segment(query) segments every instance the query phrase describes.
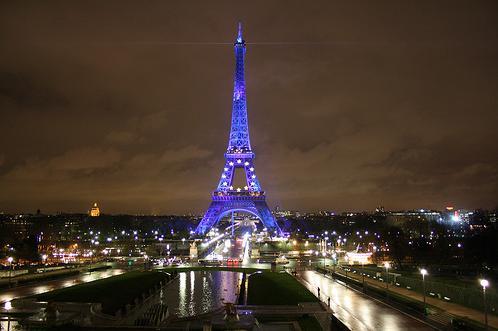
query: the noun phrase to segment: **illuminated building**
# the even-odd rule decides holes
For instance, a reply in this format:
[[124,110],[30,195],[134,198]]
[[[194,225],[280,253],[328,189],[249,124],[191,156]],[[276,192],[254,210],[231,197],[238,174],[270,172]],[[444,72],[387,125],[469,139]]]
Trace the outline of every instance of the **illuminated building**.
[[89,212],[89,216],[93,217],[97,217],[100,216],[100,211],[98,206],[96,202],[95,202],[92,207],[90,211]]
[[370,261],[372,253],[370,252],[363,253],[359,252],[347,252],[345,258],[345,259],[348,263],[349,264],[368,264],[372,261]]
[[[234,83],[231,128],[228,146],[225,156],[225,163],[217,189],[212,193],[212,202],[196,230],[196,235],[204,235],[219,222],[222,217],[236,211],[245,212],[258,217],[269,231],[281,234],[278,225],[265,200],[265,193],[261,188],[253,162],[255,155],[251,149],[248,124],[245,80],[244,75],[244,60],[246,49],[245,40],[244,42],[240,23],[237,38],[234,44],[236,63]],[[245,174],[245,187],[234,187],[235,170],[243,170]]]
[[422,209],[418,210],[402,211],[396,211],[387,213],[387,221],[390,222],[397,223],[409,221],[424,220],[433,221],[437,221],[441,219],[441,213],[437,211]]

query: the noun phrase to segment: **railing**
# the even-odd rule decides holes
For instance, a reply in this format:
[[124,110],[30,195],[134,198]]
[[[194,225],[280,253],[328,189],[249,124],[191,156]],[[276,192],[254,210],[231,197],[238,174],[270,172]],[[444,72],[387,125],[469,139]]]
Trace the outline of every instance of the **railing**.
[[[265,199],[265,195],[263,191],[258,192],[258,194],[253,193],[245,191],[238,192],[236,191],[231,191],[228,193],[215,191],[212,195],[214,201],[255,201],[253,200],[264,201]],[[218,193],[223,193],[221,194]]]

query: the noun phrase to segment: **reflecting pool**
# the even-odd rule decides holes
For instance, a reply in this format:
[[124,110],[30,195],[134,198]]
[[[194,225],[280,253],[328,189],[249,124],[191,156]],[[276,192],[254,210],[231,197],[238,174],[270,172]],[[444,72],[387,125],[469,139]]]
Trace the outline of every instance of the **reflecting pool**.
[[190,271],[188,272],[180,272],[177,278],[163,288],[161,301],[169,307],[170,314],[174,314],[180,317],[187,317],[205,313],[221,307],[224,302],[236,302],[238,295],[240,281],[243,273],[224,271]]

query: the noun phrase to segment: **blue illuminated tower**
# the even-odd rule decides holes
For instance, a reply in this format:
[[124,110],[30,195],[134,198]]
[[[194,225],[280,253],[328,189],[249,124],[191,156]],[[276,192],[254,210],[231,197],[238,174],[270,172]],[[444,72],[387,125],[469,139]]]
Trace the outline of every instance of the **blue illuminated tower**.
[[[217,188],[212,195],[212,201],[202,220],[197,227],[196,234],[203,235],[218,223],[222,217],[233,212],[240,211],[249,213],[259,218],[267,229],[272,234],[281,232],[276,221],[265,200],[265,193],[261,188],[255,169],[253,161],[255,156],[251,148],[248,124],[246,94],[244,71],[244,61],[246,46],[242,36],[242,30],[239,22],[238,36],[234,44],[236,64],[235,69],[232,113],[231,128],[228,146],[225,156],[225,164]],[[245,173],[246,183],[244,187],[233,187],[234,173],[236,169],[243,169]]]

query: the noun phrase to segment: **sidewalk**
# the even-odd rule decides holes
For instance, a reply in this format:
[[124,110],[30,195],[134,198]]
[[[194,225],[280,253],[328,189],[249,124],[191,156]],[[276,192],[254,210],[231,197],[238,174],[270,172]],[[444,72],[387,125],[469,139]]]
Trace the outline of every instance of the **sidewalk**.
[[68,268],[51,271],[44,272],[40,273],[27,273],[19,275],[14,277],[8,278],[4,278],[0,279],[0,287],[3,291],[13,287],[19,286],[19,284],[25,284],[30,282],[48,280],[52,277],[61,277],[67,275],[73,275],[79,273],[84,268]]
[[[441,309],[453,315],[461,317],[466,317],[470,319],[484,324],[484,312],[480,311],[457,304],[443,301],[427,296],[426,297],[426,302],[427,304]],[[422,294],[390,284],[389,288],[389,292],[396,293],[417,301],[423,302],[423,298]],[[386,283],[375,280],[368,277],[364,277],[364,282],[370,286],[386,290]],[[498,328],[498,316],[488,313],[488,325],[494,328]],[[362,276],[356,273],[347,272],[347,277],[362,282]],[[336,267],[336,273],[346,277],[346,273],[342,270]],[[332,273],[332,269],[328,268]]]

